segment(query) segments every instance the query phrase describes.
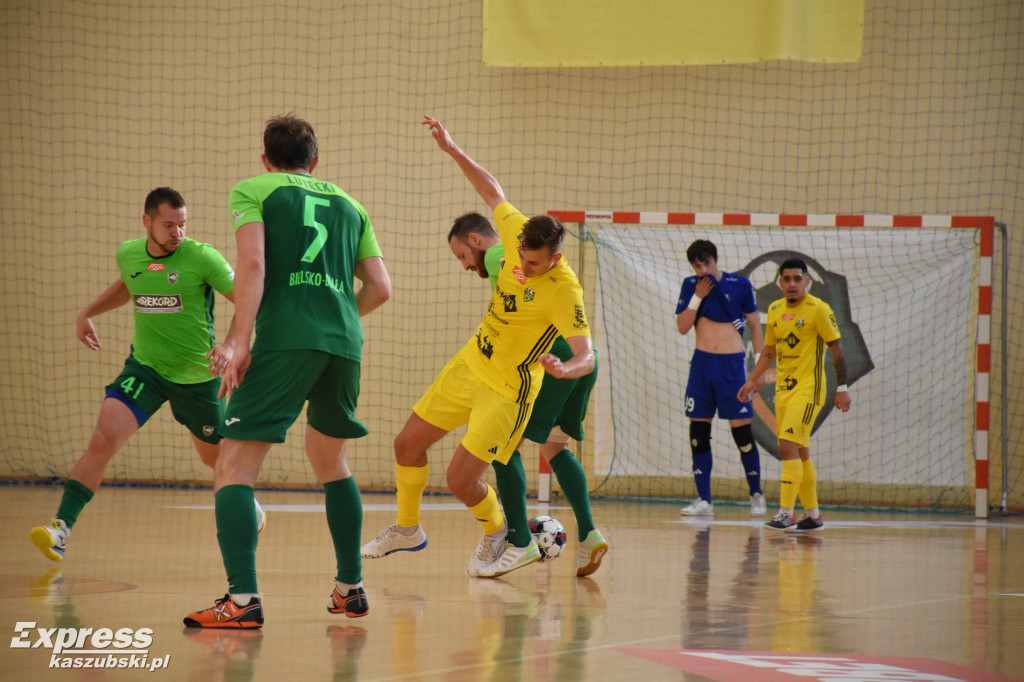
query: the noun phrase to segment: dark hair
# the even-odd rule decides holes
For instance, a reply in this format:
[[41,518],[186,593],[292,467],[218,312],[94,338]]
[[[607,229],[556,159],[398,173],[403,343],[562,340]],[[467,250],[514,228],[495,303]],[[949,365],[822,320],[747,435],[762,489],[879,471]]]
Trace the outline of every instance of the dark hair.
[[711,261],[717,261],[718,256],[716,246],[709,240],[698,239],[691,243],[686,252],[688,261],[692,264],[699,262],[704,263]]
[[802,271],[803,275],[808,275],[808,270],[805,261],[799,258],[788,258],[779,267],[778,276],[781,277],[785,269],[798,269]]
[[454,238],[458,237],[461,241],[466,242],[469,234],[472,233],[487,237],[496,237],[498,236],[488,220],[481,214],[474,212],[470,212],[456,218],[448,235],[449,243]]
[[174,189],[167,187],[159,187],[154,189],[147,195],[144,206],[144,212],[154,218],[159,212],[159,207],[166,202],[172,209],[179,209],[185,207],[185,202],[182,196]]
[[527,220],[523,226],[520,244],[522,249],[531,251],[546,247],[550,248],[552,255],[561,252],[565,234],[565,228],[557,218],[545,215],[538,215]]
[[313,161],[318,155],[318,140],[313,127],[306,121],[291,114],[273,117],[267,121],[263,137],[265,153],[270,164],[278,169],[285,170],[303,169],[308,171]]

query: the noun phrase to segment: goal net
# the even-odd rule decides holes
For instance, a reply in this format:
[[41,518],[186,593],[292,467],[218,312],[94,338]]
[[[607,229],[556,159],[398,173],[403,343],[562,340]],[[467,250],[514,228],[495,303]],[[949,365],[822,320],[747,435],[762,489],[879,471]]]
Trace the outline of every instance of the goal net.
[[[720,269],[750,278],[762,320],[769,304],[782,296],[775,282],[779,263],[792,256],[807,261],[813,281],[810,292],[832,305],[841,329],[853,407],[847,414],[831,409],[836,384],[830,354],[826,353],[829,393],[812,435],[811,450],[818,473],[820,497],[824,503],[856,505],[966,507],[983,494],[987,476],[987,394],[987,341],[992,220],[927,216],[809,216],[551,212],[564,220],[580,222],[585,239],[596,247],[593,323],[602,369],[595,401],[594,492],[619,495],[684,497],[694,495],[687,419],[683,404],[695,334],[678,335],[674,311],[683,278],[693,274],[684,252],[693,239],[708,238],[718,247]],[[747,499],[745,478],[727,421],[715,419],[712,444],[714,455],[713,492],[717,498]],[[770,498],[776,498],[780,468],[772,408],[774,384],[754,398],[753,431],[761,453],[765,489]],[[745,336],[749,369],[754,361],[748,332]]]

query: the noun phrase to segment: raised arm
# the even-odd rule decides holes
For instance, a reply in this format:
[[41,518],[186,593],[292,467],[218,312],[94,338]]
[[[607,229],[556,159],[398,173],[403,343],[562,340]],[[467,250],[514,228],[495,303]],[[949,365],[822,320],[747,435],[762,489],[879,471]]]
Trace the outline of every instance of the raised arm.
[[362,286],[356,294],[356,300],[360,317],[365,315],[377,308],[389,299],[391,294],[391,280],[381,257],[368,257],[357,262],[354,275],[362,282]]
[[79,341],[92,350],[99,350],[102,345],[90,318],[121,306],[130,300],[130,293],[123,281],[119,279],[114,282],[95,299],[79,312],[76,321],[76,335]]
[[438,121],[429,115],[425,115],[422,124],[429,126],[432,134],[439,148],[451,156],[457,163],[478,194],[492,210],[500,204],[506,201],[505,195],[497,180],[485,169],[472,159],[457,145],[453,141],[450,135]]

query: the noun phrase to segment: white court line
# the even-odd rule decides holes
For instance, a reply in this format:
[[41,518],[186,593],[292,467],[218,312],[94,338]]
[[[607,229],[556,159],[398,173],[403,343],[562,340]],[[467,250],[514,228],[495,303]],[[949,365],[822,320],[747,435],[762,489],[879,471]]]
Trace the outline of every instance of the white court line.
[[[326,512],[324,504],[260,504],[267,512],[322,513]],[[420,511],[464,511],[468,508],[460,503],[423,503]],[[363,504],[363,511],[397,511],[397,505],[393,503],[387,504]],[[214,505],[174,505],[167,507],[173,509],[214,510]],[[543,505],[528,505],[527,509],[533,509],[543,511],[565,509],[570,507]]]
[[[968,528],[976,528],[1001,527],[1024,530],[1024,524],[996,520],[932,521],[922,520],[918,521],[906,520],[835,520],[827,519],[823,532],[833,528],[907,529]],[[704,528],[712,526],[759,526],[764,524],[764,520],[753,519],[749,521],[743,520],[719,520],[694,518],[666,519],[666,523],[689,525],[699,528]]]

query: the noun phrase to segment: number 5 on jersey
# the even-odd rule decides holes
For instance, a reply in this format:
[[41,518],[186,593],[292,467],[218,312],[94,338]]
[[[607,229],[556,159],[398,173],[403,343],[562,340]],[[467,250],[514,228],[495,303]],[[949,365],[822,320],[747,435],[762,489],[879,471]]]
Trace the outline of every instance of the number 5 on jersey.
[[320,252],[327,240],[328,232],[325,225],[317,221],[315,213],[318,206],[329,207],[330,203],[327,199],[310,196],[306,196],[304,208],[304,223],[306,227],[310,227],[316,231],[316,235],[311,243],[301,258],[302,262],[311,263]]

